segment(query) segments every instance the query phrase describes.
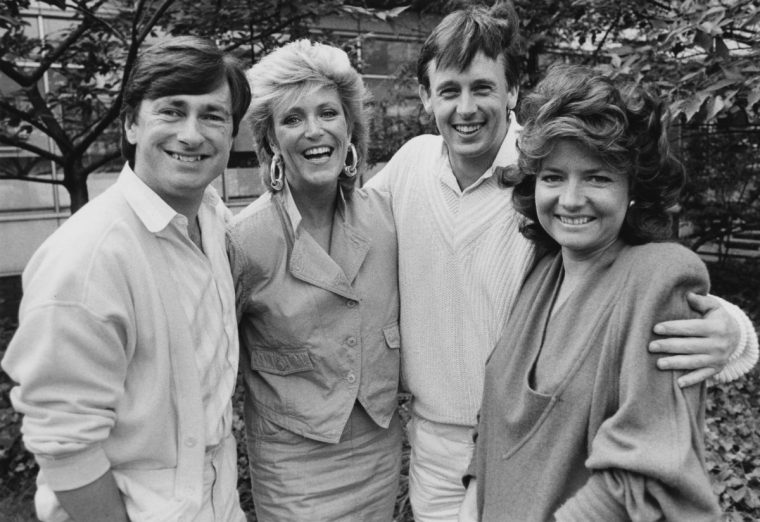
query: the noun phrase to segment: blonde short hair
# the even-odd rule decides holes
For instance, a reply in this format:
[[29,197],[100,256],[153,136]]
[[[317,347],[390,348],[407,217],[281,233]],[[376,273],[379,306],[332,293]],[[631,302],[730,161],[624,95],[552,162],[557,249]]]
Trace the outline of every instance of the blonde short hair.
[[[363,168],[366,161],[368,137],[368,122],[366,112],[366,102],[369,96],[360,74],[351,64],[348,55],[339,48],[302,39],[287,44],[269,53],[247,71],[246,75],[252,91],[252,102],[245,119],[252,129],[254,138],[254,148],[260,163],[265,166],[271,161],[273,154],[270,144],[274,136],[273,112],[278,103],[288,96],[305,94],[317,87],[328,86],[336,89],[344,111],[352,143],[356,149],[359,169]],[[350,192],[358,177],[348,178],[341,174],[339,180],[344,189]]]

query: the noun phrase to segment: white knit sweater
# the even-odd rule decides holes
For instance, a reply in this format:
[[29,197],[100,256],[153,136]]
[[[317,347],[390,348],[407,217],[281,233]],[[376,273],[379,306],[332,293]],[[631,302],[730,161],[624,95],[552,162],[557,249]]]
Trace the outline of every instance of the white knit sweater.
[[[398,234],[401,308],[402,368],[406,387],[414,396],[413,407],[416,414],[433,421],[461,425],[474,425],[482,396],[485,363],[501,332],[532,259],[533,246],[518,232],[520,218],[511,205],[511,189],[500,187],[491,167],[476,183],[461,191],[450,167],[444,142],[440,136],[425,135],[415,138],[402,147],[384,169],[370,183],[387,186],[391,191]],[[494,166],[506,166],[516,162],[515,142],[517,125],[513,123],[494,162]]]

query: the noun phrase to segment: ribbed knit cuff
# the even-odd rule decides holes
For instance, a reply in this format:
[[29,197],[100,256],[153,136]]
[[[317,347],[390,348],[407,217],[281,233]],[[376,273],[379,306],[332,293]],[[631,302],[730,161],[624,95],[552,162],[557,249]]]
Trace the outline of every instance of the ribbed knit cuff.
[[79,488],[88,484],[99,478],[110,469],[110,462],[100,444],[78,453],[64,457],[53,458],[39,455],[34,456],[43,473],[48,487],[54,491],[65,491]]
[[758,338],[754,326],[748,316],[737,306],[717,296],[713,296],[718,300],[725,309],[735,320],[739,326],[740,334],[740,338],[734,352],[730,357],[728,363],[721,372],[712,377],[711,381],[722,383],[730,382],[742,376],[752,369],[757,362],[759,353],[758,346]]

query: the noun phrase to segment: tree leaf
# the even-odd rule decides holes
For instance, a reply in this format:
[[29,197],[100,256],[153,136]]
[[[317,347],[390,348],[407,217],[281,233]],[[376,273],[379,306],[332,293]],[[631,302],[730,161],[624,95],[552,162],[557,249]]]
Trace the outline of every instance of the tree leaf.
[[748,109],[752,109],[760,100],[760,85],[754,89],[747,95]]
[[714,119],[721,111],[725,107],[725,103],[720,95],[716,95],[707,101],[707,112],[705,117],[705,121],[710,121]]
[[724,41],[722,37],[715,37],[715,51],[717,55],[724,59],[728,59],[730,54],[729,50]]
[[694,43],[702,48],[706,51],[710,52],[712,45],[713,38],[705,32],[700,30],[696,30],[694,38]]

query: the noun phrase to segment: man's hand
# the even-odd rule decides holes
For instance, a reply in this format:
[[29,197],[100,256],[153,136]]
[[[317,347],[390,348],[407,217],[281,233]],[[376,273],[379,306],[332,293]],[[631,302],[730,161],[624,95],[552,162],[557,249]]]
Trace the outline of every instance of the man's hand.
[[76,522],[129,522],[123,500],[110,470],[99,478],[89,484],[76,489],[64,491],[56,491],[55,493],[61,505],[68,515]]
[[673,355],[660,358],[657,362],[659,370],[693,370],[677,379],[679,386],[686,387],[697,384],[718,373],[726,366],[740,339],[739,325],[714,297],[688,293],[687,300],[692,309],[702,314],[701,319],[676,320],[659,323],[654,327],[654,333],[668,338],[652,341],[649,346],[649,352]]
[[458,516],[458,522],[477,522],[478,518],[477,505],[477,484],[475,478],[471,478],[468,485]]

